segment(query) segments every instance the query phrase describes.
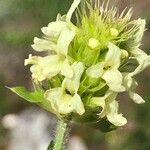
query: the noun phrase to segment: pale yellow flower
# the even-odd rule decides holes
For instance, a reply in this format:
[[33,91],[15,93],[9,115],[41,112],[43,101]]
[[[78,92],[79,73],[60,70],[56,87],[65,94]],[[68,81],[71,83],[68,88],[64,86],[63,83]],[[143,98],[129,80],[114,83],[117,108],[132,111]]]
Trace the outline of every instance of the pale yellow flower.
[[127,92],[128,90],[129,96],[135,103],[140,104],[144,103],[145,102],[141,96],[135,92],[137,85],[138,85],[136,81],[135,82],[135,78],[134,80],[129,74],[125,75],[124,80],[124,87],[125,85]]
[[63,89],[64,88],[56,88],[48,90],[45,94],[45,98],[49,100],[51,103],[52,109],[55,110],[53,111],[62,115],[64,114],[66,115],[72,112],[77,113],[81,115],[84,113],[84,106],[79,95],[77,93],[72,96],[72,95],[66,93]]
[[108,46],[108,52],[107,52],[105,57],[103,61],[87,69],[87,75],[92,76],[90,77],[98,78],[100,77],[105,80],[106,84],[108,85],[110,90],[117,92],[121,92],[125,90],[126,89],[122,86],[123,78],[121,73],[118,69],[120,65],[121,59],[121,50],[115,45],[111,43],[109,43]]
[[136,58],[139,63],[139,65],[135,70],[134,72],[130,73],[130,76],[134,76],[138,74],[143,71],[143,70],[149,66],[150,66],[150,55],[148,55],[143,51],[138,48],[133,50],[131,51],[133,52],[131,52],[134,57]]
[[141,104],[145,102],[142,97],[135,92],[136,88],[138,85],[138,84],[133,77],[138,74],[142,71],[147,67],[150,65],[150,56],[148,55],[143,51],[137,48],[137,49],[132,50],[132,55],[138,60],[139,64],[139,65],[132,73],[128,73],[124,75],[124,86],[125,86],[127,91],[128,91],[130,98],[136,103]]
[[[34,56],[30,55],[29,57],[30,58],[25,60],[25,65],[32,64],[34,65],[32,66],[31,67],[32,77],[34,81],[38,82],[39,81],[40,82],[46,79],[49,79],[59,73],[70,78],[73,76],[73,72],[71,69],[70,64],[67,58],[68,50],[70,44],[72,40],[73,40],[76,33],[76,30],[74,26],[71,22],[71,17],[74,11],[80,2],[80,0],[75,0],[71,7],[66,16],[66,20],[60,20],[61,18],[62,17],[58,16],[56,21],[48,24],[48,27],[43,27],[41,30],[45,35],[44,39],[34,38],[34,44],[32,45],[33,49],[40,52],[43,51],[51,51],[55,54],[48,56],[44,57]],[[36,59],[35,63],[32,61]]]
[[126,124],[127,122],[126,118],[123,117],[122,114],[119,114],[118,111],[119,108],[118,103],[115,99],[116,99],[117,93],[109,91],[102,97],[94,97],[90,99],[87,103],[88,106],[94,109],[94,107],[96,107],[100,106],[102,109],[101,113],[97,115],[101,116],[99,117],[102,118],[106,116],[109,122],[115,125],[116,126],[122,126]]
[[36,56],[29,55],[29,58],[25,60],[25,65],[32,64],[31,68],[30,69],[31,73],[32,71],[32,77],[34,81],[42,81],[46,79],[47,78],[48,78],[55,76],[58,72],[59,74],[60,69],[61,69],[60,67],[63,61],[63,59],[61,60],[57,55],[53,55],[44,57]]
[[46,91],[45,96],[45,98],[51,102],[51,105],[53,109],[56,113],[63,114],[68,114],[72,112],[77,113],[80,115],[81,115],[85,112],[84,107],[84,106],[80,97],[77,92],[79,88],[80,83],[80,79],[82,74],[84,70],[84,68],[83,64],[79,62],[80,63],[74,63],[72,66],[72,67],[74,74],[72,78],[65,78],[62,84],[62,87],[54,88]]

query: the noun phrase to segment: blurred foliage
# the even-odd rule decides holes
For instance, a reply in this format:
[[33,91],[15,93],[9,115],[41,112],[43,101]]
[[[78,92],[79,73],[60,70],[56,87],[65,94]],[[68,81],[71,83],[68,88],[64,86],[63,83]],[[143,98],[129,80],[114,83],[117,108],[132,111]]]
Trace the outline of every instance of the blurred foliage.
[[46,26],[47,24],[55,19],[59,11],[60,14],[65,14],[70,6],[70,5],[72,1],[71,0],[67,1],[59,0],[11,0],[6,0],[4,1],[0,1],[0,7],[1,5],[0,14],[0,26],[1,26],[0,30],[1,38],[0,36],[0,41],[6,44],[16,45],[20,45],[24,46],[28,45],[32,41],[35,34],[40,33],[40,28],[44,25]]
[[[20,111],[24,108],[29,106],[28,102],[20,101],[18,97],[9,92],[5,87],[7,85],[12,86],[19,85],[23,85],[30,86],[30,74],[28,68],[24,68],[23,62],[29,53],[32,53],[30,46],[33,40],[33,37],[41,35],[40,27],[47,26],[47,24],[52,21],[56,19],[57,13],[65,14],[70,6],[73,0],[1,0],[0,3],[0,71],[0,121],[5,114],[10,113],[16,113]],[[78,126],[73,127],[72,134],[77,134],[81,136],[89,147],[89,150],[100,150],[98,149],[107,150],[150,150],[150,127],[149,129],[150,123],[150,95],[149,91],[150,87],[150,73],[148,69],[143,74],[136,77],[140,80],[139,85],[139,92],[141,92],[147,103],[142,105],[137,105],[127,100],[128,99],[126,95],[121,96],[120,100],[122,104],[121,108],[128,119],[128,125],[123,128],[104,135],[104,134],[96,130],[94,130],[85,126]],[[124,1],[120,1],[119,6],[121,9],[129,5],[133,6],[135,11],[135,17],[139,15],[143,18],[147,18],[147,31],[144,38],[144,49],[150,48],[150,42],[149,44],[150,36],[150,14],[149,12],[150,4],[149,0],[139,1],[141,0],[135,0],[130,2],[126,0]],[[0,124],[0,149],[4,150],[8,139],[6,137],[6,130]],[[150,50],[146,52],[150,55]]]

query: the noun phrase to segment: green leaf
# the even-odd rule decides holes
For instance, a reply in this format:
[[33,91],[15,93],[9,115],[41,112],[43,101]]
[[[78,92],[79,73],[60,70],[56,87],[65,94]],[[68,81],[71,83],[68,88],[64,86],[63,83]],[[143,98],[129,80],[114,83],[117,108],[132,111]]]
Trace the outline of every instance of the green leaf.
[[24,99],[32,103],[36,103],[41,102],[44,100],[43,93],[44,95],[44,91],[40,90],[37,90],[33,92],[28,91],[26,88],[22,87],[12,87],[14,88],[9,88],[10,90]]
[[124,61],[119,68],[119,71],[122,72],[127,72],[131,73],[131,72],[135,71],[135,70],[139,65],[138,61],[134,58],[129,58],[129,59]]

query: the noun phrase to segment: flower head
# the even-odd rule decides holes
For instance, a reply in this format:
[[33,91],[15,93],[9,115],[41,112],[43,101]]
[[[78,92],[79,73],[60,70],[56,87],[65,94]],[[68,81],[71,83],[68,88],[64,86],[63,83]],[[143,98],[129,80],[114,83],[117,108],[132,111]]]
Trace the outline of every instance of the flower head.
[[[76,121],[80,121],[87,122],[92,120],[91,124],[100,122],[104,120],[111,126],[121,126],[126,125],[127,121],[120,112],[118,114],[119,104],[117,100],[117,96],[119,93],[127,91],[131,99],[138,104],[145,102],[135,91],[136,89],[137,83],[134,78],[134,76],[142,71],[150,65],[150,56],[140,49],[143,34],[145,30],[145,20],[143,19],[131,20],[132,13],[132,9],[127,10],[125,9],[120,15],[117,8],[113,7],[109,8],[109,3],[102,3],[98,0],[95,0],[94,4],[83,1],[79,6],[81,0],[74,0],[67,14],[63,16],[58,15],[56,21],[49,23],[48,26],[41,29],[44,35],[42,39],[38,38],[34,38],[34,43],[32,46],[35,51],[41,52],[46,51],[46,56],[42,57],[29,55],[29,58],[25,60],[25,65],[31,64],[32,65],[30,69],[32,73],[33,82],[43,91],[43,100],[37,103],[41,106],[57,115],[60,119],[72,119]],[[74,25],[71,21],[72,15],[76,9],[77,22]],[[32,94],[34,100],[36,95]],[[17,94],[18,88],[16,91],[13,89]],[[29,101],[30,97],[26,97]]]

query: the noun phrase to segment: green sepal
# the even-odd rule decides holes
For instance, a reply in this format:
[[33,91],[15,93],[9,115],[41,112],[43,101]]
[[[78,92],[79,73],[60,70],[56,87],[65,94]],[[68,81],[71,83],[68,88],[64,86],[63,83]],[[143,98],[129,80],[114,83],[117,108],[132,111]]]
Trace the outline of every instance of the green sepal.
[[112,131],[113,130],[117,129],[117,127],[109,122],[106,117],[104,118],[99,118],[98,115],[99,111],[100,113],[100,108],[96,107],[98,108],[95,108],[95,110],[91,112],[86,112],[86,115],[83,114],[82,116],[74,116],[74,121],[80,123],[84,124],[93,128],[100,130],[100,131],[105,133],[108,132]]
[[[50,88],[60,87],[63,80],[63,77],[60,75],[58,75],[52,78],[48,81],[49,85],[49,89]],[[48,89],[47,88],[47,90],[48,90]]]
[[80,56],[81,60],[79,61],[83,61],[85,65],[89,67],[90,66],[96,64],[98,58],[100,53],[100,50],[94,50],[90,49],[87,45],[87,47],[85,47],[84,51],[83,49],[81,55]]
[[108,118],[103,118],[98,121],[94,122],[88,125],[95,128],[96,129],[100,130],[100,131],[105,133],[108,132],[112,131],[117,129],[117,127],[109,122],[107,119]]
[[90,94],[91,93],[95,93],[97,92],[102,93],[100,92],[102,88],[103,89],[106,85],[106,84],[103,79],[99,78],[93,78],[87,75],[86,74],[80,85],[79,92],[81,94],[86,92],[86,93]]
[[94,109],[92,109],[86,108],[86,112],[82,115],[81,116],[79,115],[74,114],[73,117],[73,119],[77,122],[82,123],[89,124],[93,122],[96,122],[98,119],[98,113],[102,112],[101,111],[101,109],[102,108],[98,107]]
[[44,100],[43,93],[44,95],[44,91],[42,90],[36,90],[32,92],[28,91],[26,88],[22,87],[16,87],[10,88],[8,87],[11,91],[18,95],[29,102],[34,103],[38,103],[43,101]]
[[119,66],[119,71],[122,72],[126,72],[130,73],[135,71],[135,70],[139,65],[138,61],[134,58],[130,58],[126,60],[121,64],[120,68]]

